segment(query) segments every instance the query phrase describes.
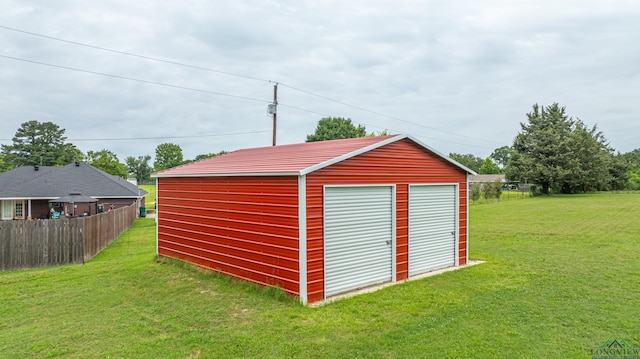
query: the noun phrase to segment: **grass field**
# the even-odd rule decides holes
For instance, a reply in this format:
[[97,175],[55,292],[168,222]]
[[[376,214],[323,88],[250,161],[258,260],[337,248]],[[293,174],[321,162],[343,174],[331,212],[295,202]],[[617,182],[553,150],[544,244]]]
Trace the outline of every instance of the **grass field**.
[[345,358],[360,357],[383,358],[591,358],[591,351],[609,340],[620,339],[635,347],[640,347],[640,194],[594,194],[494,202],[471,206],[471,257],[487,263],[399,285],[316,308],[303,307],[276,290],[267,290],[172,261],[158,261],[155,257],[154,220],[143,219],[91,262],[81,265],[0,273],[0,358],[88,358],[105,357],[128,358],[309,357]]
[[145,197],[145,207],[148,209],[155,209],[156,207],[155,203],[156,201],[156,186],[154,185],[140,185],[139,187],[148,192],[148,193]]

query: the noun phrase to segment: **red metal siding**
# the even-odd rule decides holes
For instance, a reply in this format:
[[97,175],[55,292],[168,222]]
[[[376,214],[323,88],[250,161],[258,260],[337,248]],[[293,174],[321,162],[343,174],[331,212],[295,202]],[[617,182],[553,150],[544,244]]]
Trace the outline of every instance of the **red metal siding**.
[[408,274],[408,192],[409,184],[403,183],[396,186],[396,258],[396,266],[397,280],[402,280],[407,278]]
[[158,178],[158,253],[163,256],[173,257],[234,276],[267,285],[276,285],[293,294],[299,294],[298,211],[297,177],[228,177]]
[[466,224],[467,203],[466,198],[466,172],[410,140],[404,139],[346,160],[307,175],[307,235],[308,301],[312,302],[324,299],[323,256],[323,203],[322,190],[324,185],[357,184],[396,184],[397,242],[397,279],[405,279],[408,275],[408,184],[443,183],[457,183],[459,190],[459,249],[460,265],[466,264],[467,231]]
[[462,266],[467,264],[468,242],[468,226],[467,228],[468,220],[467,194],[468,186],[466,182],[460,184],[459,189],[460,204],[459,217],[460,238],[460,243],[458,251],[459,255],[459,265]]

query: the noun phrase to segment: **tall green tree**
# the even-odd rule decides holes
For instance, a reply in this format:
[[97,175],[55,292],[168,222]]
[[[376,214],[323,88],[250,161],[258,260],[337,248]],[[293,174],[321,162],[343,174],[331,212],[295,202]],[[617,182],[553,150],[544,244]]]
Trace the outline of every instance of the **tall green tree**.
[[202,160],[209,158],[215,157],[228,153],[228,151],[224,151],[224,150],[217,153],[212,153],[200,154],[196,156],[193,160],[184,160],[183,163],[184,164],[190,163]]
[[535,104],[531,112],[527,114],[527,123],[521,123],[521,132],[516,135],[513,146],[514,150],[506,172],[507,176],[510,180],[520,180],[539,185],[543,194],[548,195],[552,186],[569,173],[566,164],[571,161],[571,129],[574,121],[565,114],[565,108],[555,103],[550,106],[546,107]]
[[613,151],[609,146],[602,132],[597,130],[597,125],[589,129],[580,119],[574,121],[570,139],[571,157],[565,165],[569,173],[563,178],[559,178],[560,190],[564,193],[573,193],[607,189],[611,181],[611,174],[610,169],[613,163]]
[[502,169],[506,167],[511,157],[514,149],[510,146],[503,146],[496,149],[491,153],[490,157],[494,162],[496,164]]
[[306,142],[311,142],[331,140],[340,139],[366,137],[368,135],[365,127],[361,125],[355,126],[349,118],[333,117],[322,118],[318,123],[314,133],[309,135],[307,135]]
[[129,174],[134,176],[139,184],[145,183],[145,182],[150,180],[151,168],[149,165],[149,161],[151,160],[151,155],[144,155],[137,158],[130,156],[125,159]]
[[379,136],[386,136],[390,135],[390,133],[388,129],[386,129],[381,131],[375,132],[375,131],[370,133],[368,136],[372,137]]
[[83,153],[72,144],[65,142],[67,138],[64,135],[65,129],[62,129],[57,125],[51,122],[39,122],[34,120],[23,123],[14,136],[12,145],[2,145],[2,152],[7,165],[12,168],[29,165],[60,166],[85,158]]
[[184,164],[183,152],[180,146],[176,144],[170,143],[162,143],[157,146],[155,151],[154,171],[159,171],[175,167]]
[[623,161],[623,166],[626,166],[628,181],[627,187],[632,190],[636,190],[640,189],[640,148],[638,148],[626,153],[620,155],[619,160]]
[[620,156],[628,163],[631,170],[640,169],[640,148],[639,148],[623,154]]
[[91,165],[108,173],[123,178],[127,178],[128,174],[128,170],[126,165],[120,162],[116,154],[106,149],[104,149],[97,151],[87,151],[87,157],[86,162]]
[[492,160],[488,156],[483,162],[483,163],[477,172],[477,173],[482,174],[498,174],[502,173],[501,169]]
[[[610,178],[608,187],[612,190],[619,190],[630,189],[630,180],[632,173],[630,165],[624,158],[623,155],[618,153],[612,157],[609,167]],[[640,176],[640,169],[638,173]]]
[[480,169],[484,162],[483,159],[472,154],[466,154],[450,153],[448,158],[450,158],[477,173],[478,173]]
[[547,107],[534,105],[532,111],[527,114],[527,123],[521,123],[522,131],[515,136],[513,147],[514,151],[506,169],[507,177],[512,180],[519,180],[539,185],[543,194],[548,195],[551,189],[565,193],[572,193],[608,189],[612,183],[612,173],[613,153],[602,133],[598,131],[596,126],[589,128],[580,120],[574,120],[567,116],[565,108],[555,103]]
[[4,160],[4,155],[1,151],[0,153],[0,172],[4,172],[8,170],[6,162]]
[[213,153],[201,154],[196,156],[193,161],[198,161],[209,158],[215,157],[228,153],[228,151],[224,151],[224,150],[217,153]]

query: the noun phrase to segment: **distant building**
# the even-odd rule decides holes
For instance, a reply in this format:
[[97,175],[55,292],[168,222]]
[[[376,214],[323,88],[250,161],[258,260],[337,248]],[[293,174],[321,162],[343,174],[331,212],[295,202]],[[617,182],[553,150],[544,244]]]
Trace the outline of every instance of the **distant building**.
[[138,207],[144,206],[144,196],[148,193],[124,179],[107,173],[83,162],[76,162],[62,167],[44,166],[23,166],[0,174],[0,220],[41,219],[63,216],[74,216],[91,215],[100,212],[137,203]]
[[477,175],[470,175],[469,178],[469,184],[471,185],[480,183],[491,182],[499,181],[503,183],[506,183],[505,175],[503,174],[481,174]]

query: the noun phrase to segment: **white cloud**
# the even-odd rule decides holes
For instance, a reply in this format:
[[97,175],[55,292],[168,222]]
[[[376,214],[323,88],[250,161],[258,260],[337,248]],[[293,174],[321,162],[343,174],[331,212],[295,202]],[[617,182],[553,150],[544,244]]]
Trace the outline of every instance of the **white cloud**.
[[[640,5],[632,1],[511,2],[369,1],[342,2],[254,1],[212,2],[113,1],[93,2],[74,1],[28,2],[0,0],[0,25],[49,36],[282,83],[279,89],[278,143],[302,142],[323,115],[349,117],[375,131],[383,129],[414,134],[442,152],[473,153],[483,157],[501,145],[510,144],[531,105],[559,102],[569,113],[591,125],[597,123],[614,148],[624,152],[640,147],[635,135],[640,131],[639,76]],[[51,121],[66,129],[69,139],[106,139],[140,137],[197,136],[213,134],[265,131],[272,127],[265,108],[272,96],[273,83],[157,62],[70,44],[0,28],[0,55],[262,100],[253,101],[106,77],[0,58],[0,106],[3,110],[0,138],[11,138],[21,123],[30,120]],[[202,153],[270,145],[270,132],[237,135],[127,141],[74,141],[82,151],[109,148],[121,158],[154,153],[155,147],[162,142],[178,143],[190,159]],[[352,104],[367,111],[323,99],[284,85]]]

